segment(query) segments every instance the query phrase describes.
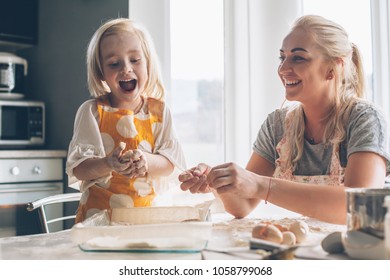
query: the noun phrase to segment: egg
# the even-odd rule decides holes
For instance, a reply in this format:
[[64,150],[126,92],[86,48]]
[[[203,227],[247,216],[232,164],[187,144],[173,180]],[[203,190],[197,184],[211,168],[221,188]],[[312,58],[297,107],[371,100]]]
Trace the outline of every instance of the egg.
[[283,239],[282,244],[287,245],[289,246],[297,244],[296,243],[296,237],[294,233],[290,231],[284,231],[283,233],[282,231]]
[[283,240],[283,236],[281,231],[275,226],[271,224],[259,224],[253,228],[252,231],[252,236],[253,238],[257,238],[276,243],[281,244]]
[[297,243],[301,243],[301,242],[305,241],[309,233],[309,226],[303,221],[296,221],[292,223],[290,227],[290,231],[296,236],[296,239]]
[[288,231],[289,230],[288,227],[285,226],[277,223],[273,223],[273,225],[277,227],[281,232]]

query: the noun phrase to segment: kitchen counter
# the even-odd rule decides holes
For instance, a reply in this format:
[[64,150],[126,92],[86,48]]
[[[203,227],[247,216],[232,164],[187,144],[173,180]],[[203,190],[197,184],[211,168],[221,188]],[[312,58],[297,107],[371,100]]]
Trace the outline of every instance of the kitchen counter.
[[[87,260],[117,259],[126,260],[126,259],[149,260],[155,259],[178,260],[195,260],[208,259],[212,260],[233,259],[260,259],[263,257],[248,249],[248,242],[253,226],[265,219],[249,217],[245,219],[234,219],[229,215],[224,213],[212,214],[213,229],[212,227],[212,236],[207,245],[207,249],[202,252],[190,253],[140,253],[118,252],[85,252],[80,249],[77,244],[72,243],[70,230],[63,231],[55,233],[0,238],[0,259],[10,260],[15,259],[66,260],[89,259]],[[334,225],[324,223],[314,220],[301,217],[297,219],[304,219],[309,224],[311,231],[309,242],[315,246],[305,247],[296,251],[296,257],[306,259],[346,259],[346,255],[330,256],[321,249],[320,242],[329,232],[345,230],[345,226]],[[273,219],[268,221],[292,222],[290,217],[276,220]],[[236,250],[244,251],[244,254],[228,253]],[[215,252],[222,249],[225,252]]]
[[64,158],[68,155],[66,150],[47,150],[43,149],[41,150],[0,150],[0,159],[25,158]]

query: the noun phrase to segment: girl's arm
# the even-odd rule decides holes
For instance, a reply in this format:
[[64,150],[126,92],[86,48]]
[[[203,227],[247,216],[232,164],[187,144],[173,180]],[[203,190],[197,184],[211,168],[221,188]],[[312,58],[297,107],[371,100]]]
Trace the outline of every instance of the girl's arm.
[[76,178],[80,180],[93,180],[102,177],[107,176],[112,170],[108,162],[107,156],[103,158],[93,158],[87,159],[81,163],[76,167],[73,169],[73,173]]
[[141,152],[142,155],[140,159],[134,162],[121,162],[121,153],[124,148],[118,147],[112,154],[103,158],[99,158],[87,159],[74,168],[73,174],[80,180],[93,180],[107,175],[112,171],[114,171],[125,176],[132,177],[144,176],[147,173],[156,177],[169,175],[173,171],[174,167],[172,163],[165,157],[157,154],[152,154],[144,152]]
[[144,153],[146,158],[147,164],[147,171],[150,175],[158,177],[162,176],[166,176],[170,175],[173,171],[174,169],[174,165],[167,158],[163,156],[158,154]]
[[126,171],[131,165],[132,167],[132,162],[123,162],[121,157],[122,155],[122,151],[126,148],[122,146],[118,146],[111,154],[105,157],[99,158],[90,158],[85,160],[73,169],[73,174],[80,180],[92,180],[109,175],[113,171],[118,173],[122,173]]

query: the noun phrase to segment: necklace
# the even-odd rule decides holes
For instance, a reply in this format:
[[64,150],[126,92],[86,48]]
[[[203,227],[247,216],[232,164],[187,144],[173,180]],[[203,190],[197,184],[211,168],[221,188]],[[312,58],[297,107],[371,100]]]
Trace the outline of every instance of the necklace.
[[323,129],[319,129],[316,134],[312,134],[308,128],[306,126],[305,131],[305,137],[308,142],[312,145],[322,142],[320,141],[316,142],[317,136],[319,136],[322,130]]
[[[325,127],[331,113],[332,113],[332,109],[325,115],[326,116],[321,118],[317,121],[311,122],[312,125],[309,125],[309,123],[305,114],[304,112],[304,119],[305,127],[304,136],[307,141],[312,145],[316,144],[321,143],[324,141],[324,137]],[[318,129],[314,129],[315,133],[312,132],[312,128],[316,128]]]
[[312,145],[315,145],[316,143],[314,139],[315,138],[310,138],[306,140]]

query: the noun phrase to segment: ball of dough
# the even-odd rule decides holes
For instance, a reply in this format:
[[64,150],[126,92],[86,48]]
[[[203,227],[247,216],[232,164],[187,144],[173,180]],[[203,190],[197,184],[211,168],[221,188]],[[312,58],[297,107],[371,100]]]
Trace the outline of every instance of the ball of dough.
[[120,141],[119,146],[122,150],[126,148],[126,143],[125,142],[121,142]]
[[142,155],[142,152],[140,150],[136,149],[134,150],[129,150],[122,155],[120,159],[120,160],[122,163],[127,162],[135,162],[139,160]]

